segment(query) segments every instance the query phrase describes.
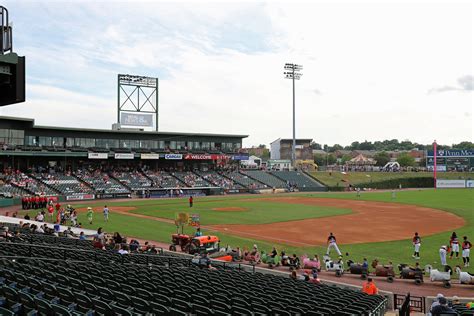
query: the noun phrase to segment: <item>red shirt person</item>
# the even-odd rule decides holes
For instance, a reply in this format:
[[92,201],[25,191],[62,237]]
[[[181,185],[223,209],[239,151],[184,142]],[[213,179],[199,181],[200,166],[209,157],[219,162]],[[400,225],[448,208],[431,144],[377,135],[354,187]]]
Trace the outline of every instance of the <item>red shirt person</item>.
[[59,202],[57,202],[55,206],[56,211],[59,212],[61,206]]

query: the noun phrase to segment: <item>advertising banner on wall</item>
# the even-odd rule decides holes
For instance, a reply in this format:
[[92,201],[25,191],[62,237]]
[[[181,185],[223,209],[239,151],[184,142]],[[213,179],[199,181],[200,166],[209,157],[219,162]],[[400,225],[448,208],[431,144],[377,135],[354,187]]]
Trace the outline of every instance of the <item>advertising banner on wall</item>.
[[436,183],[436,187],[439,188],[465,188],[466,186],[466,180],[451,180],[437,179]]
[[140,157],[142,158],[140,159],[149,160],[154,160],[159,159],[159,154],[152,154],[146,153],[142,153]]
[[120,119],[120,124],[126,126],[138,126],[149,127],[153,127],[153,114],[144,114],[124,113],[122,111]]
[[466,188],[474,188],[474,180],[467,180],[466,183]]
[[115,159],[134,159],[134,154],[132,153],[115,153]]
[[238,154],[236,155],[232,155],[231,159],[234,160],[249,160],[249,155],[247,154]]
[[83,200],[93,200],[95,198],[94,194],[79,194],[81,195],[67,196],[66,195],[66,200],[70,201]]
[[166,160],[181,160],[183,159],[183,155],[181,154],[165,154],[164,157]]
[[108,154],[106,153],[97,153],[89,152],[88,154],[88,158],[91,159],[108,159]]
[[188,154],[184,156],[185,161],[186,160],[221,160],[228,159],[229,157],[225,155],[211,154]]

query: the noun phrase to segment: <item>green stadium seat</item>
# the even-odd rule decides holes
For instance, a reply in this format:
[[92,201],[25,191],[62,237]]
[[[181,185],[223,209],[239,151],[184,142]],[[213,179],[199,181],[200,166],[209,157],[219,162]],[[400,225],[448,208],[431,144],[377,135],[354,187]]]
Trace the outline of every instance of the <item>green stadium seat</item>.
[[113,313],[113,311],[110,305],[102,301],[101,299],[97,298],[92,298],[92,302],[94,306],[94,311],[95,315],[101,316],[105,316],[112,315]]
[[132,316],[134,315],[132,311],[128,309],[115,305],[111,305],[113,313],[113,315],[118,316]]
[[0,315],[5,316],[15,316],[15,313],[14,312],[4,308],[0,307]]

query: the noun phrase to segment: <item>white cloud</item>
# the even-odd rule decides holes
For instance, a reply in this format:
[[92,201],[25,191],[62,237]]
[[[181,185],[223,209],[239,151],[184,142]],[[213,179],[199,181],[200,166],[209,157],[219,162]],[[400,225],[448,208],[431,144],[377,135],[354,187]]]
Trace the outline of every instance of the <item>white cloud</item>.
[[[296,4],[288,2],[264,3],[199,3],[182,1],[177,3],[99,3],[87,1],[85,5],[76,3],[46,3],[45,8],[11,2],[10,12],[15,15],[15,39],[24,38],[16,48],[27,55],[30,87],[27,105],[14,105],[0,112],[37,118],[38,123],[47,124],[109,128],[116,116],[116,73],[133,73],[160,77],[160,130],[250,134],[247,145],[270,142],[279,137],[291,137],[291,82],[282,78],[285,61],[304,64],[303,77],[297,84],[297,137],[312,137],[319,143],[349,143],[355,140],[393,138],[429,143],[434,137],[442,143],[450,143],[473,139],[473,93],[462,93],[459,89],[472,90],[473,57],[472,2],[455,3],[449,2],[431,4],[427,2],[374,3],[305,2]],[[41,34],[29,24],[31,16],[40,16]],[[425,93],[431,89],[446,86],[455,88],[451,93]],[[71,108],[80,114],[70,116]],[[46,116],[44,109],[55,114]]]

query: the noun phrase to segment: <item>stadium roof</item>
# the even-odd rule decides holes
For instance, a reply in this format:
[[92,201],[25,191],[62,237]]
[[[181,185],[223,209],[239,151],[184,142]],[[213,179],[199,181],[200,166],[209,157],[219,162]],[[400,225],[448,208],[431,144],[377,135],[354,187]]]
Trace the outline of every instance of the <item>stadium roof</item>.
[[35,120],[30,118],[26,118],[5,116],[0,116],[0,120],[4,120],[17,121],[27,122],[31,123],[31,127],[35,129],[55,130],[72,131],[85,131],[89,132],[110,133],[122,133],[136,134],[136,133],[152,135],[163,135],[186,136],[199,136],[222,137],[232,137],[245,138],[249,135],[224,134],[202,133],[176,132],[149,131],[124,129],[119,130],[107,129],[79,128],[81,127],[67,127],[51,126],[35,125]]

